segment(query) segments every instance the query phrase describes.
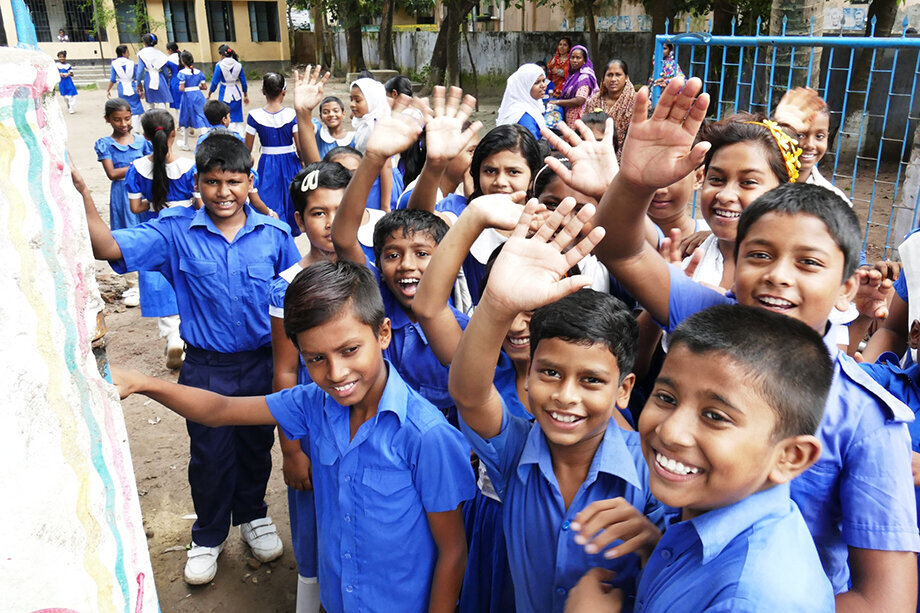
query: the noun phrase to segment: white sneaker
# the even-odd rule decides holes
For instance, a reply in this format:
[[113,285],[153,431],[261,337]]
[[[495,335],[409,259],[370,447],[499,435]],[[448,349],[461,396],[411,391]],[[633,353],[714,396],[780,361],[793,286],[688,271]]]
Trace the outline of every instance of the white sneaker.
[[216,574],[218,566],[217,562],[224,545],[223,543],[216,547],[208,547],[200,546],[192,542],[191,547],[187,553],[187,560],[184,572],[184,578],[185,582],[191,585],[201,585],[211,582],[214,578]]
[[278,536],[276,527],[272,522],[271,518],[267,517],[254,520],[240,525],[241,537],[250,547],[255,558],[261,562],[269,562],[280,557],[283,552],[283,544]]
[[184,362],[185,355],[184,346],[184,342],[177,332],[167,337],[166,352],[166,367],[173,370],[181,367]]
[[125,290],[122,295],[123,302],[126,307],[138,307],[140,302],[139,295],[139,289],[136,287],[130,287]]

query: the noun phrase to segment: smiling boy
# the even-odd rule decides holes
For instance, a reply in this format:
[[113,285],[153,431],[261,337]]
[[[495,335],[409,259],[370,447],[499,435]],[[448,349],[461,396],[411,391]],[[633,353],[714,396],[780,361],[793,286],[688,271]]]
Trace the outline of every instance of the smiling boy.
[[[799,509],[790,499],[790,482],[816,461],[822,449],[815,435],[833,376],[833,365],[820,336],[801,322],[753,307],[722,305],[697,313],[680,324],[672,335],[670,350],[638,423],[643,452],[650,471],[649,483],[653,494],[665,504],[682,510],[678,521],[668,527],[642,572],[635,603],[635,611],[834,611],[833,592]],[[565,610],[569,613],[619,610],[622,594],[604,588],[605,572],[592,571],[573,590]],[[587,542],[607,528],[602,504],[594,504],[576,517],[579,536]],[[601,547],[607,542],[601,537],[593,545]]]

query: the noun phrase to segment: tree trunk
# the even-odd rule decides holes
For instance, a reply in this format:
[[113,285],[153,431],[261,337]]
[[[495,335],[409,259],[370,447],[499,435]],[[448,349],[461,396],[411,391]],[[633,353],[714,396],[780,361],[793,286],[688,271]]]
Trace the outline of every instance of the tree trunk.
[[345,28],[349,71],[356,72],[366,69],[365,59],[363,55],[362,36],[362,27],[360,15],[356,1],[349,4],[349,11],[351,14],[346,17],[346,23]]
[[380,68],[387,69],[397,69],[393,48],[393,22],[394,0],[383,0],[382,16],[378,39],[378,55],[380,62]]
[[591,55],[593,62],[603,62],[599,55],[598,37],[596,27],[594,0],[586,0],[584,3],[586,24],[589,32],[589,43]]
[[674,20],[676,16],[676,12],[673,5],[673,0],[647,0],[644,4],[646,10],[652,18],[652,34],[665,34],[665,21],[670,20],[669,32],[673,33],[675,26]]
[[313,23],[314,33],[314,44],[315,52],[314,56],[317,64],[331,71],[333,68],[330,56],[327,49],[325,34],[325,11],[322,3],[317,3],[311,7],[311,15]]
[[460,26],[466,16],[476,4],[475,0],[446,0],[444,4],[446,8],[445,16],[441,21],[430,64],[430,70],[424,93],[429,92],[433,86],[445,84],[446,78],[450,78],[451,82],[456,83],[459,79]]

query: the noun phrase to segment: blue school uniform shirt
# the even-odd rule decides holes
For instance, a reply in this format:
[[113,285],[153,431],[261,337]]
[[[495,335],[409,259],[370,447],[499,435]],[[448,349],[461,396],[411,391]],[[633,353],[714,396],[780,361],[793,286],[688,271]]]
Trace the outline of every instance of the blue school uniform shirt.
[[666,530],[642,572],[634,608],[635,613],[665,613],[683,611],[719,611],[732,612],[765,611],[801,611],[834,613],[834,595],[798,507],[790,500],[790,487],[788,482],[751,495],[729,506],[709,511],[695,518],[674,524]]
[[245,142],[242,135],[226,127],[222,124],[215,125],[211,125],[208,131],[198,137],[195,148],[196,153],[202,142],[211,135],[218,134],[229,134],[234,136],[242,142]]
[[520,117],[516,123],[529,131],[533,135],[536,140],[542,139],[542,135],[539,124],[536,121],[532,116],[526,113]]
[[432,577],[438,554],[425,514],[452,511],[462,502],[474,497],[475,487],[468,445],[437,409],[410,388],[388,361],[388,378],[375,416],[361,426],[350,441],[349,409],[338,404],[315,384],[301,385],[266,397],[267,406],[287,437],[293,440],[308,437],[318,526],[319,567],[322,606],[330,613],[349,611],[427,611]]
[[320,159],[323,159],[328,152],[337,147],[342,146],[354,146],[354,131],[348,131],[345,136],[340,139],[336,139],[329,133],[328,129],[319,119],[313,118],[312,121],[314,128],[315,139]]
[[612,583],[630,595],[634,594],[640,559],[634,554],[607,561],[602,554],[587,555],[582,545],[576,544],[570,526],[577,513],[596,500],[623,497],[654,523],[663,525],[664,506],[651,495],[648,485],[648,468],[641,451],[638,433],[621,430],[611,418],[587,476],[567,511],[553,469],[550,450],[539,424],[512,415],[502,395],[503,413],[501,431],[495,438],[483,439],[461,420],[460,425],[475,452],[486,465],[489,476],[503,504],[503,523],[518,613],[562,613],[569,591],[590,568],[600,566],[618,572]]
[[[916,505],[910,461],[910,448],[907,424],[914,419],[911,411],[861,369],[857,363],[836,347],[834,333],[830,332],[823,338],[834,361],[834,374],[823,417],[816,434],[822,444],[821,457],[811,468],[792,482],[792,498],[798,505],[813,537],[826,572],[836,593],[847,591],[850,578],[847,547],[889,551],[920,551]],[[670,265],[669,321],[665,330],[670,333],[683,319],[710,306],[737,303],[733,295],[724,295],[690,280],[679,268]]]
[[198,348],[223,353],[233,353],[258,349],[270,344],[270,322],[268,312],[269,285],[277,275],[300,259],[300,255],[285,223],[255,212],[247,203],[245,223],[231,242],[222,235],[204,208],[197,210],[186,207],[164,209],[157,218],[133,228],[114,231],[113,236],[121,249],[123,259],[109,262],[119,274],[135,270],[153,270],[161,272],[170,282],[175,290],[181,318],[180,334],[187,343]]
[[[166,207],[187,206],[191,204],[195,193],[195,183],[194,179],[195,171],[194,160],[187,158],[176,158],[171,162],[166,164],[166,174],[169,180],[166,197]],[[129,199],[145,199],[151,202],[153,195],[153,161],[148,157],[140,157],[134,161],[126,173],[125,184]]]

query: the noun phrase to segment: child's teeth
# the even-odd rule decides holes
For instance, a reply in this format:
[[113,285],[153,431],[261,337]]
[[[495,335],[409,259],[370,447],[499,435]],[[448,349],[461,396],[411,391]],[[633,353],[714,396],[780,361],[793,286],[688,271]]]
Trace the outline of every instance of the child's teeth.
[[714,212],[716,216],[728,218],[740,218],[740,213],[738,212],[722,210],[717,209]]
[[520,346],[529,345],[529,337],[525,337],[521,338],[509,338],[510,345]]
[[662,466],[670,472],[680,475],[695,474],[699,473],[701,469],[689,467],[674,459],[668,458],[660,453],[656,453],[656,461]]
[[766,296],[760,298],[760,301],[764,303],[772,306],[783,307],[789,307],[793,305],[790,301],[779,298]]
[[564,423],[572,423],[579,419],[577,416],[571,415],[562,414],[554,412],[551,412],[551,417],[555,420]]

